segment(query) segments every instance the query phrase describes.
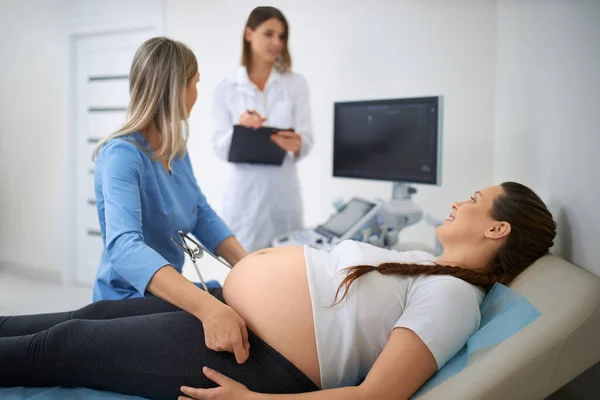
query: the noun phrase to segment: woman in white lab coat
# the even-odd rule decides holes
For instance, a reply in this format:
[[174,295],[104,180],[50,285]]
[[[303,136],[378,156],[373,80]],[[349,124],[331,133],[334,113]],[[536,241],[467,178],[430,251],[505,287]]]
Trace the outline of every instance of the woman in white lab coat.
[[303,224],[303,209],[296,163],[308,154],[313,144],[313,139],[307,82],[301,75],[291,72],[291,59],[288,47],[289,28],[286,19],[278,9],[271,7],[257,7],[250,13],[243,35],[242,65],[230,76],[221,81],[215,89],[213,101],[213,149],[222,160],[227,162],[234,124],[257,128],[264,126],[282,128],[271,139],[287,152],[283,164],[279,166],[229,163],[230,173],[225,192],[221,216],[236,235],[243,247],[250,251],[269,247],[273,237],[279,234],[301,229]]

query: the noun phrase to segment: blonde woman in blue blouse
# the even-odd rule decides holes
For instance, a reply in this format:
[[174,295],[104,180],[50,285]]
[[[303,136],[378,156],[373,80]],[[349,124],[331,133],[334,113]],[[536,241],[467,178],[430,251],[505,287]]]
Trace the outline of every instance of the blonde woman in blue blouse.
[[213,350],[225,350],[233,352],[240,363],[248,357],[247,329],[244,322],[235,311],[198,287],[181,275],[185,255],[170,239],[176,237],[179,230],[193,233],[207,248],[234,265],[247,254],[227,226],[212,209],[196,183],[186,146],[188,129],[187,120],[197,98],[198,66],[193,52],[183,44],[166,38],[158,37],[146,41],[135,54],[130,75],[130,100],[127,123],[100,143],[96,149],[95,191],[102,236],[105,245],[94,288],[94,301],[142,297],[152,294],[193,315],[202,321],[206,333],[206,345]]

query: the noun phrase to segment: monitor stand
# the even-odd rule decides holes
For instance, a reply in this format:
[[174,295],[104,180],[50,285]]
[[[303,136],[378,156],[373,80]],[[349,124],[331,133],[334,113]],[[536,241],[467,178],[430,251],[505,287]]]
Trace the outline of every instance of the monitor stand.
[[395,232],[395,236],[390,242],[391,245],[395,245],[398,239],[398,235],[403,228],[414,224],[420,221],[423,216],[423,212],[419,206],[413,202],[411,196],[416,193],[416,189],[405,182],[394,182],[393,187],[392,198],[383,207],[382,216],[386,225],[391,232]]
[[400,201],[411,200],[411,195],[416,194],[417,190],[409,184],[404,182],[394,182],[393,185],[392,197],[392,201]]
[[413,202],[411,196],[417,192],[417,189],[404,182],[394,182],[392,196],[391,200],[387,204],[387,209],[391,212],[397,215],[407,214],[411,214],[416,212],[420,212],[420,207]]

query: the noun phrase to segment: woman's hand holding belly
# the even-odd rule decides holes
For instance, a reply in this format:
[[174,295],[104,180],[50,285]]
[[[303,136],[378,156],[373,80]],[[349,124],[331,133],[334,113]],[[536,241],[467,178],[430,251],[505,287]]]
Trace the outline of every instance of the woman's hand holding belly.
[[301,370],[320,387],[320,376],[312,310],[303,247],[283,247],[278,248],[262,250],[247,256],[236,265],[229,274],[224,285],[223,294],[226,302],[245,320],[247,327]]

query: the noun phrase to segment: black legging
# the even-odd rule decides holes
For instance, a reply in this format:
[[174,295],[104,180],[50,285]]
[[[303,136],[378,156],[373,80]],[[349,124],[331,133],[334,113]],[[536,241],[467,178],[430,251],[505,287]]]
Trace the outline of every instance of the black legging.
[[[203,375],[201,367],[206,366],[223,373],[247,386],[250,390],[267,393],[297,393],[317,390],[316,385],[291,363],[249,330],[250,357],[244,364],[238,365],[232,353],[212,351],[206,347],[202,324],[197,318],[156,297],[147,298],[97,302],[73,312],[9,317],[0,317],[0,386],[76,386],[105,390],[155,399],[176,399],[182,386],[205,388],[217,386]],[[221,289],[210,289],[211,293],[223,302]]]

